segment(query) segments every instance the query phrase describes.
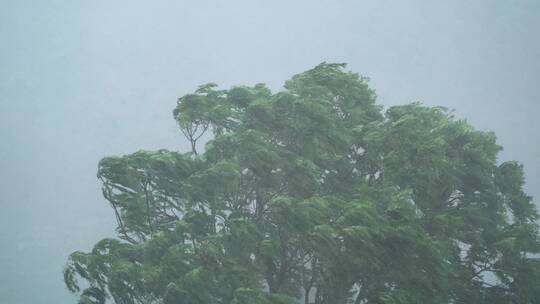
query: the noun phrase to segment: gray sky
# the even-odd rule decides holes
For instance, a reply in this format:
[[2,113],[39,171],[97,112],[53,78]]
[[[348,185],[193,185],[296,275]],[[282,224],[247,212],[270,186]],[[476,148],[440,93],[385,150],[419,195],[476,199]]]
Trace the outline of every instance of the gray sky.
[[466,118],[479,129],[495,131],[503,147],[502,160],[515,159],[525,163],[529,193],[540,198],[540,89],[540,1],[254,1],[97,1],[54,1],[0,0],[0,303],[75,303],[63,285],[61,271],[67,255],[74,250],[87,250],[101,238],[114,235],[114,219],[95,178],[97,163],[104,156],[130,153],[140,149],[165,148],[186,151],[188,147],[177,130],[171,114],[176,98],[207,82],[216,82],[223,87],[264,82],[274,89],[279,89],[284,80],[323,61],[349,63],[349,69],[370,77],[381,103],[386,106],[416,101],[453,108],[459,117]]

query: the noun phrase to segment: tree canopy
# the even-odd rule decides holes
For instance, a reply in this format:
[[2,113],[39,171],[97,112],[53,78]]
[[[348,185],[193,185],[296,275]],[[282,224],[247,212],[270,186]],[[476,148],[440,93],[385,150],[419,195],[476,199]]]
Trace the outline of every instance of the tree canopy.
[[323,63],[286,81],[282,91],[273,94],[265,85],[239,86],[223,91],[211,82],[178,99],[173,115],[182,133],[191,144],[191,152],[183,153],[165,150],[136,152],[125,156],[106,157],[99,162],[98,177],[103,185],[103,195],[112,207],[118,223],[118,237],[100,240],[90,252],[73,252],[65,265],[64,278],[69,290],[80,295],[80,304],[105,303],[109,299],[118,304],[153,303],[174,304],[242,304],[451,303],[537,303],[540,298],[540,246],[537,221],[538,214],[532,201],[523,191],[524,175],[522,166],[514,161],[503,162],[497,159],[500,149],[494,134],[477,130],[442,107],[428,107],[417,103],[391,107],[384,112],[366,78],[345,70],[345,65]]

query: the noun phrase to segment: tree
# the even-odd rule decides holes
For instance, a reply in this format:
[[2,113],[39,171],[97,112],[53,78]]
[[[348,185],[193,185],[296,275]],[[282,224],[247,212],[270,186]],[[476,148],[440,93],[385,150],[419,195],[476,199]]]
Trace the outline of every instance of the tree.
[[[524,177],[522,165],[512,161],[498,164],[497,155],[501,149],[492,133],[478,131],[443,108],[413,104],[391,107],[384,114],[365,78],[344,70],[345,65],[323,63],[285,82],[283,91],[274,94],[262,84],[219,90],[215,84],[203,85],[193,93],[180,97],[173,113],[181,131],[191,144],[192,152],[140,151],[127,156],[105,158],[99,163],[98,178],[103,182],[103,195],[111,205],[118,222],[118,239],[105,239],[97,243],[90,253],[76,252],[70,256],[64,271],[65,281],[69,290],[80,294],[80,303],[105,303],[109,296],[116,303],[240,304],[338,303],[536,303],[540,297],[540,245],[536,221],[539,217],[530,197],[523,192]],[[198,151],[198,139],[210,137],[203,152]],[[85,288],[79,287],[78,278],[85,281]]]

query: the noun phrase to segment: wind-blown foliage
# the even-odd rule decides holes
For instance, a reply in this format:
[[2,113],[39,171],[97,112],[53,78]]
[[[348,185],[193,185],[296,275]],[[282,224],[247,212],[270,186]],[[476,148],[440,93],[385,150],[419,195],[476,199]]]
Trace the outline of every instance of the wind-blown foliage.
[[[273,93],[262,84],[219,91],[214,84],[202,85],[197,91],[179,98],[173,115],[192,148],[190,154],[167,151],[140,151],[130,155],[104,158],[99,164],[98,176],[103,184],[103,193],[115,212],[119,239],[106,239],[97,243],[91,253],[75,252],[69,257],[64,274],[69,291],[80,293],[80,303],[105,303],[109,298],[116,303],[213,304],[367,303],[536,303],[540,297],[540,262],[536,255],[540,250],[536,211],[530,197],[522,191],[524,179],[522,166],[515,162],[498,163],[497,155],[501,148],[496,143],[494,134],[478,131],[443,108],[432,108],[417,104],[392,107],[383,113],[367,83],[367,79],[343,70],[345,65],[323,63],[288,80],[281,92]],[[197,140],[209,137],[203,153],[197,151]]]

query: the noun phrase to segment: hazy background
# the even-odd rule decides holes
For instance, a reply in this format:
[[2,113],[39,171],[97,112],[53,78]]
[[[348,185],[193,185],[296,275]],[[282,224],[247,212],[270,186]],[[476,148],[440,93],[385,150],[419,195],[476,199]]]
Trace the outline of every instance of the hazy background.
[[540,198],[540,92],[540,1],[445,1],[393,1],[200,1],[44,1],[0,0],[0,304],[75,303],[62,284],[62,268],[67,255],[74,250],[87,250],[101,238],[114,235],[114,218],[95,178],[97,163],[104,156],[130,153],[140,149],[165,148],[186,151],[188,147],[177,130],[171,114],[176,98],[195,89],[197,85],[211,81],[226,87],[237,84],[267,83],[274,90],[279,89],[284,80],[323,61],[349,63],[349,69],[370,77],[382,104],[391,105],[417,101],[454,108],[458,116],[466,118],[479,129],[495,131],[504,148],[502,159],[517,159],[525,164],[530,194]]

